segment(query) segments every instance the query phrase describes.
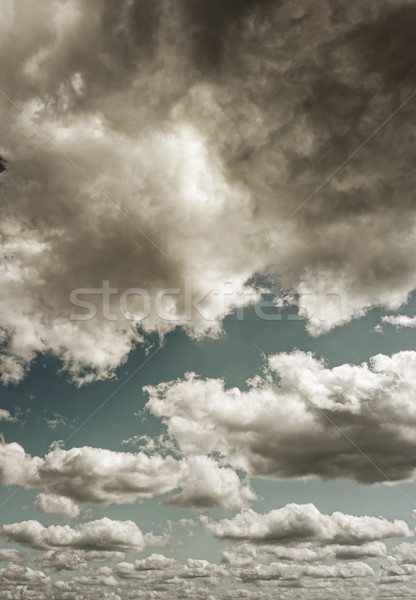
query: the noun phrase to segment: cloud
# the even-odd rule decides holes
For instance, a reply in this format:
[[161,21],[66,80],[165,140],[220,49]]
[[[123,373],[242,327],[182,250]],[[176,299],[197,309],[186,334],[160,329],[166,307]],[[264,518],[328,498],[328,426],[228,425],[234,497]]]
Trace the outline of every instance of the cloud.
[[44,571],[50,571],[59,572],[63,570],[87,572],[91,563],[114,562],[119,562],[125,558],[125,553],[118,551],[92,550],[47,550],[38,557],[37,562]]
[[80,507],[71,499],[67,497],[55,495],[56,494],[39,493],[34,504],[38,509],[46,513],[59,515],[64,519],[72,519],[78,516],[80,512]]
[[397,545],[394,549],[394,554],[396,558],[400,563],[407,564],[416,564],[416,543],[406,543],[408,542]]
[[[156,571],[165,570],[177,566],[177,562],[175,559],[166,557],[166,556],[159,554],[153,554],[148,557],[134,561],[133,566],[134,570],[139,572],[142,571]],[[128,563],[122,563],[117,566],[118,571],[125,576],[130,568],[130,564],[127,568],[126,565],[130,563]]]
[[44,458],[29,456],[18,443],[7,444],[3,442],[0,446],[0,482],[4,485],[21,485],[27,488],[40,488],[45,490],[38,495],[35,503],[38,509],[50,514],[55,514],[67,519],[75,518],[80,512],[80,504],[91,503],[100,505],[119,504],[132,504],[138,500],[165,494],[174,490],[180,491],[166,499],[165,504],[181,507],[209,508],[213,507],[240,508],[256,497],[247,481],[241,481],[233,469],[221,466],[212,458],[205,456],[193,456],[182,459],[154,454],[150,456],[144,453],[119,452],[86,446],[67,450],[55,445]]
[[58,413],[54,413],[50,418],[46,417],[45,421],[47,425],[50,429],[55,430],[57,426],[64,425],[68,425],[68,423],[64,417],[60,414]]
[[[90,502],[98,504],[106,504],[115,503],[122,504],[135,502],[139,498],[144,498],[165,493],[177,487],[179,469],[178,462],[171,457],[163,458],[157,455],[149,456],[143,453],[134,453],[116,452],[104,449],[85,446],[68,450],[57,447],[53,448],[46,456],[39,468],[37,475],[40,485],[45,487],[50,492],[71,498],[77,502]],[[33,485],[37,484],[34,478]]]
[[[10,61],[0,80],[0,87],[20,110],[5,101],[2,106],[1,182],[4,200],[1,230],[2,250],[1,339],[4,352],[0,364],[3,384],[19,381],[39,351],[57,355],[72,378],[79,384],[112,376],[136,343],[145,344],[148,333],[165,334],[179,325],[192,336],[219,335],[224,314],[256,300],[246,283],[255,273],[269,274],[280,286],[297,294],[300,313],[307,317],[309,333],[316,335],[380,305],[396,311],[415,287],[413,144],[408,128],[413,101],[398,109],[415,88],[413,22],[416,8],[410,3],[389,1],[369,5],[336,5],[326,0],[311,4],[269,0],[237,0],[221,3],[123,0],[116,9],[108,0],[93,9],[77,0],[56,5],[52,0],[42,0],[34,12],[21,0],[16,0],[3,11],[0,48]],[[93,320],[72,320],[71,314],[85,315],[85,309],[74,308],[69,295],[76,289],[99,289],[105,280],[117,292],[109,298],[110,321],[102,312],[102,294],[88,297],[98,311]],[[120,313],[121,294],[131,288],[145,290],[154,309],[142,321],[143,298],[130,295],[127,318]],[[193,300],[206,295],[201,311],[187,307],[185,288],[189,283]],[[232,278],[232,295],[214,296]],[[155,309],[158,293],[168,289],[161,311]]]
[[2,439],[0,446],[0,482],[4,485],[21,485],[36,478],[37,469],[42,465],[42,459],[28,455],[18,443],[14,442],[7,444]]
[[14,422],[18,419],[17,418],[12,416],[12,415],[9,410],[4,409],[0,409],[0,421],[13,422]]
[[154,581],[161,580],[167,582],[171,581],[176,584],[191,579],[214,579],[225,576],[229,576],[229,572],[225,567],[211,563],[207,560],[190,558],[186,560],[185,564],[178,563],[175,559],[171,559],[159,554],[154,554],[143,560],[138,560],[133,563],[124,562],[117,564],[116,571],[119,577],[126,579],[139,579],[148,582],[149,578],[154,578]]
[[0,561],[3,562],[17,563],[22,562],[23,558],[21,554],[18,550],[12,549],[7,548],[9,549],[2,548],[1,550],[0,548]]
[[412,328],[416,327],[416,317],[409,317],[405,315],[398,315],[394,316],[383,316],[381,320],[384,323],[388,323],[395,326],[397,328],[403,328],[407,327]]
[[71,529],[69,525],[44,527],[39,521],[32,520],[3,525],[2,535],[9,541],[38,549],[66,549],[104,551],[141,551],[148,545],[166,545],[166,539],[148,534],[143,534],[139,527],[132,521],[116,521],[105,517],[98,520],[80,524]]
[[387,555],[387,549],[385,544],[379,541],[365,542],[358,545],[352,544],[339,544],[325,543],[320,540],[316,540],[312,542],[292,541],[290,545],[272,544],[274,545],[263,544],[259,546],[251,542],[231,546],[222,552],[222,559],[225,564],[238,567],[252,566],[258,563],[267,563],[273,558],[290,562],[301,563],[323,562],[330,559],[344,560],[359,559],[380,558]]
[[412,479],[416,464],[414,430],[416,415],[413,399],[416,389],[416,353],[411,351],[400,352],[390,357],[380,353],[361,365],[344,364],[330,368],[309,353],[295,351],[268,356],[263,375],[249,380],[247,392],[236,388],[226,389],[223,379],[200,379],[193,373],[182,379],[144,388],[149,396],[147,407],[152,414],[164,421],[169,434],[185,455],[220,453],[224,462],[253,476],[281,479],[314,475],[327,479],[346,477],[365,483]]
[[240,541],[249,541],[259,544],[290,544],[294,542],[316,541],[321,543],[347,545],[358,545],[387,538],[404,537],[413,535],[408,526],[404,521],[397,520],[390,522],[383,518],[364,516],[358,517],[337,512],[330,515],[323,514],[312,504],[289,504],[282,508],[273,510],[266,514],[260,514],[251,509],[244,510],[231,519],[223,519],[217,522],[212,520],[205,516],[201,517],[207,532],[220,539]]
[[42,571],[34,570],[29,567],[12,563],[10,563],[7,567],[0,569],[0,584],[3,586],[9,586],[14,587],[18,585],[28,585],[35,588],[47,586],[50,582],[50,579]]
[[184,471],[179,484],[184,489],[178,494],[168,497],[164,504],[180,507],[209,508],[217,507],[232,508],[241,507],[258,498],[247,482],[241,482],[236,472],[229,468],[219,468],[217,463],[211,458],[204,456],[190,456],[184,464]]
[[283,579],[317,578],[322,579],[345,579],[366,577],[370,577],[374,576],[374,571],[368,564],[360,562],[355,562],[342,565],[318,565],[298,566],[288,565],[284,563],[272,563],[269,565],[260,565],[253,567],[239,570],[239,578],[244,582],[264,580],[262,581],[269,581]]

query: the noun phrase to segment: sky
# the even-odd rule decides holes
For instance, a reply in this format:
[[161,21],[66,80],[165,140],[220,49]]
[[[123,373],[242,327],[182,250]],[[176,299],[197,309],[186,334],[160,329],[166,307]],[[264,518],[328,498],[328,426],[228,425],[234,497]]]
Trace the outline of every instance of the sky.
[[416,597],[416,273],[415,132],[416,100],[416,3],[412,0],[90,0],[0,0],[0,213],[0,600],[275,600],[375,600]]

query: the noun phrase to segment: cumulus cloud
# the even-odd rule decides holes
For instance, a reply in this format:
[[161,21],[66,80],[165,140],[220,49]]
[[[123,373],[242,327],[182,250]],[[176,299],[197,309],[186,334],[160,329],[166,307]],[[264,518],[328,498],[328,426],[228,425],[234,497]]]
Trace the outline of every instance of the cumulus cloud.
[[313,541],[344,545],[358,545],[387,538],[405,537],[413,534],[406,523],[398,519],[391,523],[382,517],[356,516],[336,512],[331,515],[322,514],[313,504],[300,505],[296,504],[289,504],[282,508],[273,510],[266,514],[260,514],[251,509],[245,509],[233,518],[214,521],[205,516],[201,517],[207,531],[219,539],[249,541],[259,544],[288,544],[301,541]]
[[296,351],[268,356],[264,374],[249,381],[247,392],[236,388],[226,389],[223,379],[202,379],[191,373],[183,379],[146,387],[149,397],[147,408],[166,423],[168,432],[185,455],[220,453],[231,466],[245,470],[252,477],[286,478],[316,475],[325,478],[349,477],[365,483],[402,480],[412,478],[416,467],[414,430],[416,414],[414,399],[416,388],[416,353],[412,351],[399,352],[390,357],[380,353],[361,365],[344,364],[330,369],[310,353]]
[[[284,288],[297,294],[300,312],[308,317],[309,332],[317,335],[378,305],[397,310],[414,287],[415,212],[413,198],[413,147],[407,124],[415,108],[411,100],[346,164],[345,160],[414,92],[415,74],[411,58],[415,46],[410,25],[416,13],[413,4],[388,0],[363,6],[356,3],[266,1],[192,2],[122,0],[116,7],[107,0],[92,8],[77,0],[60,3],[42,0],[35,12],[22,0],[7,3],[2,15],[1,52],[10,59],[0,79],[0,87],[15,105],[3,98],[0,121],[3,125],[0,168],[3,196],[1,230],[2,258],[1,331],[4,353],[0,363],[3,383],[19,381],[38,352],[48,351],[57,355],[77,383],[110,376],[136,343],[144,343],[148,332],[163,334],[180,325],[193,336],[218,335],[224,315],[255,300],[246,283],[256,272],[270,275]],[[104,281],[118,291],[109,297],[108,320],[102,311],[102,294],[89,297],[98,312],[93,320],[72,320],[71,290],[99,289]],[[147,290],[153,310],[143,319],[143,297],[130,295],[124,315],[120,314],[120,295],[129,288]],[[206,296],[201,311],[186,306],[186,280],[192,288],[191,299]],[[233,294],[214,296],[231,277]],[[169,290],[160,300],[161,310],[155,310],[159,291]],[[303,208],[282,227],[302,202]],[[78,306],[75,313],[85,317],[86,311]]]
[[80,507],[70,498],[53,494],[43,493],[39,493],[34,504],[38,509],[46,513],[58,515],[65,519],[72,519],[78,516],[80,512]]
[[228,570],[222,566],[211,563],[207,560],[190,558],[183,564],[159,554],[154,554],[145,559],[135,561],[134,563],[122,562],[117,565],[116,571],[119,576],[126,579],[136,579],[147,580],[152,577],[166,581],[172,580],[176,583],[181,580],[194,579],[210,579],[229,575]]
[[46,586],[50,583],[50,579],[42,571],[34,570],[29,567],[12,563],[11,563],[6,567],[0,570],[0,583],[4,586],[30,585],[30,587],[42,587]]
[[191,456],[184,463],[184,471],[180,481],[181,492],[169,497],[165,502],[166,504],[181,507],[209,508],[218,507],[231,508],[240,507],[256,499],[256,495],[247,482],[242,482],[236,472],[229,468],[219,468],[217,463],[212,459],[206,456]]
[[1,440],[0,447],[0,482],[4,485],[21,485],[37,477],[36,473],[43,461],[37,457],[32,457],[26,453],[20,444],[13,442],[8,444]]
[[416,317],[411,317],[404,315],[397,315],[393,316],[382,316],[382,323],[387,323],[392,325],[398,328],[403,328],[407,327],[412,328],[416,327]]
[[394,549],[394,555],[397,560],[402,563],[407,564],[416,564],[416,543],[409,543],[405,542],[396,546]]
[[167,539],[162,536],[157,537],[150,534],[143,534],[140,528],[132,521],[116,521],[105,517],[99,520],[83,523],[72,528],[68,525],[44,527],[39,521],[32,520],[3,525],[2,534],[7,540],[37,549],[55,549],[64,548],[82,550],[125,551],[141,551],[148,545],[166,545]]
[[70,551],[62,550],[49,550],[43,553],[37,560],[38,564],[46,571],[50,570],[57,572],[64,570],[75,571],[86,571],[90,562],[97,563],[111,561],[120,561],[124,559],[126,553],[118,551],[92,550],[77,550],[71,549]]
[[0,446],[0,482],[4,485],[21,485],[27,488],[41,488],[45,490],[38,495],[35,503],[38,509],[68,519],[74,518],[80,514],[80,504],[89,503],[102,505],[117,504],[131,504],[140,499],[149,498],[177,490],[181,490],[167,499],[165,503],[180,507],[208,508],[213,507],[240,508],[257,497],[247,481],[241,481],[235,471],[228,467],[222,467],[213,459],[207,456],[194,456],[177,459],[171,456],[149,455],[142,453],[120,452],[86,446],[67,450],[55,445],[44,458],[29,456],[19,444],[3,442]]

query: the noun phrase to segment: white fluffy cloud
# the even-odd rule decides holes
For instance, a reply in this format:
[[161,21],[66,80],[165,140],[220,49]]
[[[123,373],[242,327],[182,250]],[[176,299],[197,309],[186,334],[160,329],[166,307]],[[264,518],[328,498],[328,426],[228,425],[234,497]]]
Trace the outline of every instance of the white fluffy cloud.
[[407,327],[412,328],[416,327],[416,317],[409,317],[405,315],[397,315],[393,316],[382,316],[382,323],[387,323],[393,325],[397,328],[403,328]]
[[[167,332],[178,325],[196,336],[218,334],[224,314],[251,301],[245,282],[258,272],[271,275],[282,286],[299,294],[299,310],[309,318],[309,331],[316,335],[379,304],[396,310],[414,287],[415,212],[413,198],[413,147],[407,128],[411,103],[407,104],[334,177],[328,178],[414,91],[411,62],[415,46],[411,35],[395,35],[391,46],[380,41],[392,31],[406,31],[415,16],[411,3],[387,1],[362,7],[355,3],[337,8],[326,0],[313,3],[229,2],[225,8],[198,2],[143,2],[124,0],[116,8],[108,0],[93,8],[79,1],[40,0],[35,12],[22,0],[13,0],[2,12],[1,53],[9,58],[0,85],[12,102],[2,99],[0,118],[3,128],[0,169],[3,196],[1,228],[2,261],[0,307],[0,335],[4,351],[0,363],[3,383],[20,380],[36,353],[48,351],[58,355],[78,383],[109,376],[148,331]],[[92,321],[72,321],[71,291],[78,288],[99,288],[104,280],[119,291],[109,301],[114,321],[104,318],[99,297],[90,297],[99,311]],[[158,315],[154,309],[142,322],[120,316],[120,294],[131,287],[145,289],[154,308],[158,292],[169,289]],[[212,293],[204,299],[202,313],[185,307],[185,278],[190,280],[194,300],[233,281],[233,294],[219,298]],[[130,296],[128,311],[140,316],[144,303]],[[310,201],[281,228],[296,208],[313,194]],[[321,303],[321,281],[326,283]]]
[[117,565],[116,571],[119,576],[126,579],[134,579],[149,580],[153,575],[155,582],[159,579],[163,581],[173,580],[174,583],[189,579],[210,579],[229,575],[228,569],[220,565],[213,564],[206,560],[198,559],[188,559],[185,564],[178,563],[175,559],[171,559],[159,554],[154,554],[145,559],[137,560],[133,563],[122,562]]
[[80,524],[73,528],[67,525],[45,527],[37,521],[33,520],[3,525],[2,534],[7,540],[37,549],[55,549],[59,548],[70,549],[116,551],[141,551],[148,545],[165,545],[168,540],[164,537],[158,537],[151,534],[143,534],[140,528],[132,521],[116,521],[105,517],[101,519]]
[[7,444],[3,442],[0,446],[0,482],[4,485],[21,485],[28,488],[40,488],[44,490],[37,496],[36,505],[42,511],[69,519],[79,515],[81,503],[105,504],[131,504],[140,499],[149,498],[176,490],[181,490],[167,499],[165,503],[180,507],[208,508],[213,507],[240,508],[256,497],[247,481],[241,481],[233,469],[221,466],[213,459],[207,456],[193,456],[182,459],[154,454],[150,456],[144,453],[118,452],[100,448],[84,447],[67,450],[54,446],[44,458],[29,456],[18,443]]
[[19,551],[14,549],[7,549],[4,548],[0,549],[0,561],[2,562],[19,563],[22,559],[22,557]]
[[324,543],[320,540],[304,542],[300,541],[294,542],[293,539],[290,545],[275,544],[271,545],[265,544],[257,545],[252,542],[245,542],[239,545],[230,546],[222,552],[222,559],[225,564],[240,567],[251,566],[257,563],[268,563],[272,557],[281,560],[298,563],[304,563],[323,562],[329,559],[348,560],[357,559],[381,558],[387,555],[387,549],[385,544],[379,541],[366,542],[358,544],[340,544]]
[[416,543],[410,543],[406,542],[401,544],[400,544],[394,548],[394,554],[398,561],[405,564],[416,564]]
[[364,516],[358,517],[337,512],[330,515],[323,514],[312,504],[299,505],[295,504],[289,504],[282,508],[273,510],[266,514],[260,514],[251,509],[245,509],[233,518],[214,521],[205,516],[201,517],[207,531],[219,539],[249,541],[261,544],[302,542],[309,541],[346,545],[358,545],[387,538],[404,537],[413,535],[406,522],[399,520],[390,522],[383,518]]
[[80,507],[70,498],[53,494],[44,493],[42,492],[36,498],[35,504],[38,509],[49,514],[55,514],[65,519],[72,519],[78,516],[80,512]]
[[248,390],[226,389],[223,380],[213,379],[201,380],[192,373],[184,379],[145,388],[150,397],[146,407],[156,416],[163,419],[171,436],[185,455],[219,452],[231,466],[243,469],[253,476],[279,478],[315,475],[325,478],[350,477],[365,483],[402,480],[413,477],[415,468],[416,386],[416,353],[411,351],[400,352],[390,357],[381,354],[360,365],[344,364],[330,369],[309,353],[295,351],[269,356],[264,374],[248,382]]

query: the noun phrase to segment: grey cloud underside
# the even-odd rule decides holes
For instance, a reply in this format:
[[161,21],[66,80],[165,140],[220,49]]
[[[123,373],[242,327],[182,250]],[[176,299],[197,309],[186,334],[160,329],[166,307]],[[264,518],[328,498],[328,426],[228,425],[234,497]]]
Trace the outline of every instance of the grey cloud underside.
[[312,542],[324,544],[346,545],[346,553],[349,546],[359,545],[387,538],[411,536],[412,532],[404,521],[395,520],[393,523],[381,518],[371,517],[356,517],[339,513],[328,515],[321,514],[313,504],[300,505],[294,504],[289,504],[282,508],[274,510],[266,514],[259,514],[251,509],[246,509],[231,519],[224,519],[216,522],[205,516],[200,517],[209,533],[220,539],[239,541],[247,541],[257,544],[295,544],[301,542]]
[[248,390],[242,391],[237,388],[226,389],[224,381],[219,379],[201,379],[190,373],[186,378],[145,388],[149,396],[148,409],[165,423],[169,434],[185,455],[219,453],[224,463],[245,471],[251,476],[281,479],[314,475],[324,479],[351,478],[363,483],[392,482],[415,478],[415,400],[416,383],[414,378],[416,353],[409,351],[398,353],[390,357],[381,354],[360,365],[344,364],[330,369],[309,353],[295,351],[269,356],[263,374],[248,382]]
[[[56,5],[44,0],[32,8],[17,0],[3,10],[1,48],[8,59],[0,79],[0,87],[49,138],[50,142],[3,97],[1,123],[6,125],[0,152],[9,163],[1,175],[2,205],[2,362],[3,382],[19,381],[37,352],[51,351],[59,356],[74,379],[80,383],[110,376],[136,343],[143,343],[148,332],[165,333],[178,325],[196,337],[219,334],[223,314],[251,301],[242,297],[246,282],[256,273],[270,274],[282,287],[298,292],[300,312],[309,318],[308,329],[315,336],[380,304],[397,310],[414,287],[414,147],[412,133],[415,102],[412,98],[276,235],[272,234],[305,199],[400,106],[416,87],[413,58],[416,41],[412,26],[416,8],[408,2],[336,2],[294,3],[279,1],[145,1],[82,3],[77,0]],[[153,300],[160,289],[181,287],[181,293],[170,298],[170,322],[152,314],[138,325],[117,314],[119,296],[111,300],[117,320],[71,321],[70,290],[99,286],[104,279],[120,292],[133,286],[146,289]],[[220,286],[232,276],[235,293],[221,308],[212,296],[204,302],[209,321],[196,313],[185,318],[184,277],[191,277],[194,296]],[[314,298],[320,276],[329,291],[340,291],[348,300],[342,320],[337,302],[329,303],[325,320],[320,320]],[[60,148],[89,178],[72,166],[51,142]],[[115,207],[98,191],[103,190]],[[132,313],[142,310],[131,304]]]
[[133,504],[140,500],[174,492],[164,500],[165,504],[178,507],[203,509],[216,507],[231,508],[240,508],[257,498],[247,480],[241,480],[235,470],[221,465],[209,456],[203,455],[187,457],[180,459],[155,453],[149,455],[142,452],[117,452],[101,448],[84,447],[67,450],[57,447],[52,448],[44,458],[28,455],[20,444],[2,442],[0,446],[0,483],[5,486],[17,485],[41,490],[36,499],[35,505],[40,511],[58,515],[65,519],[72,519],[79,516],[82,505],[89,504],[107,506],[111,504],[124,505]]
[[83,505],[133,504],[139,500],[171,493],[163,503],[184,508],[240,508],[257,499],[248,478],[284,479],[317,476],[324,479],[351,478],[363,483],[397,482],[415,478],[415,428],[416,352],[401,352],[389,357],[381,354],[360,365],[345,364],[331,369],[311,354],[297,351],[269,356],[262,374],[249,381],[247,390],[227,389],[221,379],[200,379],[192,373],[183,379],[146,387],[149,398],[146,408],[165,424],[168,437],[167,448],[177,448],[177,456],[163,455],[156,451],[120,452],[86,446],[67,450],[55,445],[44,458],[29,455],[20,444],[1,442],[0,447],[0,482],[5,486],[19,485],[40,490],[35,505],[42,511],[69,519],[77,517]]

